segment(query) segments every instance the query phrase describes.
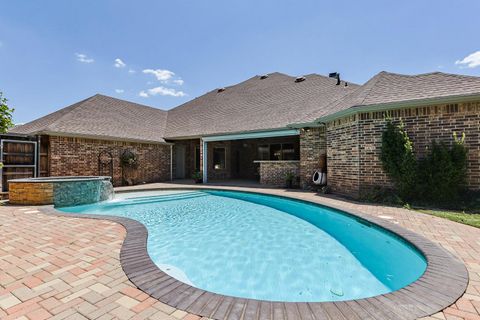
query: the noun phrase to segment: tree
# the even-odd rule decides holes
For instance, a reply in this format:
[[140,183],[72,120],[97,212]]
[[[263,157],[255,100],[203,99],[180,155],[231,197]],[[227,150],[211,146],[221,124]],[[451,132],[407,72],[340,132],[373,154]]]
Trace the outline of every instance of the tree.
[[13,108],[9,108],[7,104],[8,100],[7,99],[3,97],[3,94],[0,90],[0,133],[5,133],[14,125],[12,119],[12,115],[14,111],[14,109]]
[[[14,125],[12,119],[12,115],[14,110],[13,108],[9,108],[7,104],[7,99],[3,97],[3,94],[0,90],[0,133],[5,133]],[[0,162],[0,168],[2,168],[4,164]]]

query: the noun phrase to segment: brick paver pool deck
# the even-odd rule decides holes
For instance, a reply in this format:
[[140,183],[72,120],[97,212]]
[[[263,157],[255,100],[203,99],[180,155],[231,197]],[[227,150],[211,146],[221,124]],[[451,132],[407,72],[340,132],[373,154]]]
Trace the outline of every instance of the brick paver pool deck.
[[[171,307],[151,297],[139,290],[129,281],[120,264],[119,253],[127,231],[120,225],[109,221],[55,216],[44,213],[36,207],[1,206],[0,214],[0,319],[181,319],[194,320],[200,317]],[[262,192],[280,195],[293,195],[297,198],[357,211],[397,224],[417,233],[438,244],[462,260],[469,271],[469,282],[466,293],[453,305],[434,315],[429,319],[471,319],[480,320],[480,230],[446,220],[399,208],[360,204],[319,196],[309,192],[274,189],[254,189]],[[133,189],[182,187],[174,184],[155,184],[140,186]],[[224,187],[230,189],[253,190],[239,187]]]

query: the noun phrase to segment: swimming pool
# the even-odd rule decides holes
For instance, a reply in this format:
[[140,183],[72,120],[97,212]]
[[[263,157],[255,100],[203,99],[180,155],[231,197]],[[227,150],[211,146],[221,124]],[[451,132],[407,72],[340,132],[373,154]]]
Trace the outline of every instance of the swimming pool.
[[365,298],[397,290],[413,282],[423,274],[427,265],[424,257],[411,245],[395,235],[365,221],[333,209],[301,201],[261,194],[227,191],[206,190],[202,191],[169,191],[121,194],[113,200],[96,204],[73,207],[61,208],[63,212],[108,215],[132,218],[144,224],[149,232],[147,248],[152,259],[161,270],[178,280],[208,291],[231,296],[273,301],[304,302],[337,301]]

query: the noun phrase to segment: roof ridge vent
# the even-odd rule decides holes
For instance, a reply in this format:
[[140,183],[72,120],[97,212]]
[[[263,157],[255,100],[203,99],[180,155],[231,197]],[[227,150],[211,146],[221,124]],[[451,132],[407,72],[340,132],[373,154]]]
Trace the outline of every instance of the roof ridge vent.
[[220,88],[219,89],[218,87],[217,92],[220,93],[226,90],[226,88],[224,87]]
[[302,77],[297,77],[295,80],[296,83],[302,82],[306,80],[305,76],[300,76]]
[[270,76],[267,74],[263,74],[265,75],[261,75],[260,78],[262,80],[266,79]]

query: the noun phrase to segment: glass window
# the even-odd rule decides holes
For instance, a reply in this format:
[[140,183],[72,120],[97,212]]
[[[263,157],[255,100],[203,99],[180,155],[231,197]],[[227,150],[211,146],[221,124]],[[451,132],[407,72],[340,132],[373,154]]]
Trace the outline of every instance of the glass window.
[[262,145],[258,146],[258,160],[270,160],[270,158],[269,145]]
[[295,152],[294,145],[292,144],[282,144],[282,160],[295,160],[296,156],[295,157]]
[[226,152],[225,148],[221,147],[223,148],[213,148],[213,168],[216,170],[221,170],[226,168]]
[[282,150],[281,144],[271,144],[270,147],[270,160],[281,160],[281,156]]

